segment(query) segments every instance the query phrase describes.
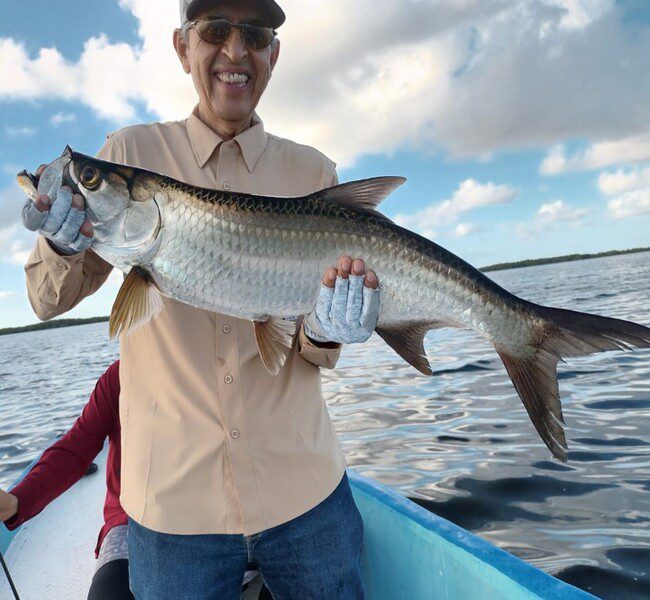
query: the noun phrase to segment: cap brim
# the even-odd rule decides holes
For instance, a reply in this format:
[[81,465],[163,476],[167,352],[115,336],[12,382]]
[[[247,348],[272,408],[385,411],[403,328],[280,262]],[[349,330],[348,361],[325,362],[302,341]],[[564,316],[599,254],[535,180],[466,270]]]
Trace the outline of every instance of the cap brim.
[[[275,29],[281,26],[285,21],[286,17],[284,12],[278,4],[273,0],[254,0],[260,6],[264,12],[268,20],[268,24]],[[188,4],[186,11],[186,18],[190,21],[195,19],[204,11],[219,4],[219,0],[194,0]]]

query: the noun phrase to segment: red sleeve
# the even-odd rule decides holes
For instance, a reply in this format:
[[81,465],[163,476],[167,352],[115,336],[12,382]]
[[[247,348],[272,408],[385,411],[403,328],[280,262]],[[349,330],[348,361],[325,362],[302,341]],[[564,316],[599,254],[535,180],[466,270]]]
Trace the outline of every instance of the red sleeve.
[[92,461],[102,449],[105,438],[119,420],[119,361],[115,361],[99,379],[91,396],[82,413],[67,434],[46,450],[24,479],[9,492],[18,497],[18,513],[4,523],[11,531],[39,513],[51,502],[68,489],[83,476]]

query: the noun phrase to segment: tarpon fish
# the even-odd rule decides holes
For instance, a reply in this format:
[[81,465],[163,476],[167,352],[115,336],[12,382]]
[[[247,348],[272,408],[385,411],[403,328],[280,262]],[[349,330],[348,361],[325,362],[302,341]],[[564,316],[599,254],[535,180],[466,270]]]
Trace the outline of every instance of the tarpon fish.
[[101,161],[68,149],[38,178],[24,171],[17,176],[20,184],[33,199],[43,188],[43,178],[60,181],[83,195],[94,230],[93,252],[127,275],[115,301],[110,318],[110,336],[121,335],[154,317],[162,308],[162,295],[201,308],[252,321],[262,361],[273,375],[282,367],[291,338],[284,316],[308,314],[317,302],[321,274],[343,254],[363,259],[377,274],[381,289],[381,307],[376,333],[404,359],[423,374],[433,375],[423,347],[424,335],[433,328],[454,327],[470,329],[490,340],[501,358],[517,392],[542,439],[557,458],[566,460],[567,447],[555,365],[565,357],[580,356],[602,351],[650,347],[650,328],[628,321],[538,305],[511,294],[462,259],[429,240],[396,224],[376,210],[377,204],[406,180],[398,177],[381,177],[346,183],[302,197],[269,197],[199,188],[143,169]]

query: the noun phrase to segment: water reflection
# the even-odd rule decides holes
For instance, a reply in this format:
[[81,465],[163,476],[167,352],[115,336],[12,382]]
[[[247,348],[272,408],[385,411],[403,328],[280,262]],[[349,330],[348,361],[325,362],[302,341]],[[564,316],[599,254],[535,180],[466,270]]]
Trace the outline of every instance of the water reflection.
[[[350,465],[367,475],[394,487],[424,506],[571,583],[603,597],[620,599],[650,597],[650,363],[650,351],[611,353],[573,359],[560,366],[559,378],[570,448],[568,465],[554,461],[538,436],[490,344],[468,332],[444,329],[430,333],[425,344],[435,375],[425,378],[404,362],[376,336],[364,347],[346,347],[337,370],[324,373],[324,392]],[[97,377],[117,355],[117,346],[107,341],[106,324],[101,324],[0,337],[0,403],[3,415],[0,436],[0,485],[7,485],[57,433],[66,430],[79,413]],[[508,289],[532,301],[650,323],[650,254],[646,253],[491,273],[492,277]]]

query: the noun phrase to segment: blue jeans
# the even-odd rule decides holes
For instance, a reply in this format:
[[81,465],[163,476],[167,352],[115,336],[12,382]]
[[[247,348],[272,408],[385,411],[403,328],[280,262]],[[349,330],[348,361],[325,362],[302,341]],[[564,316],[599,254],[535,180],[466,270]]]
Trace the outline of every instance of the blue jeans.
[[248,564],[254,564],[259,570],[273,597],[278,600],[356,600],[364,598],[360,572],[363,535],[363,522],[353,499],[348,481],[345,474],[342,481],[328,498],[306,513],[288,522],[251,536],[236,534],[175,535],[154,532],[129,519],[129,568],[131,588],[137,600],[240,600],[242,580]]

